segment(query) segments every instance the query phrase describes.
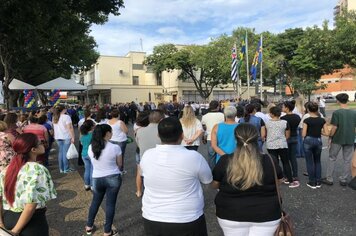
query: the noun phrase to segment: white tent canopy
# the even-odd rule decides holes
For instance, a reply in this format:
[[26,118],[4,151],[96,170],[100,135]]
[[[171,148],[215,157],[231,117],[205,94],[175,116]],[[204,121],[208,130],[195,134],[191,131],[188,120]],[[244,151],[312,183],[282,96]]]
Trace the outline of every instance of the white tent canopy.
[[28,89],[32,90],[37,88],[36,87],[22,81],[15,79],[13,79],[11,83],[9,85],[9,89],[12,90],[23,90]]
[[35,87],[39,90],[51,90],[58,89],[64,91],[80,91],[88,89],[86,88],[88,87],[78,84],[72,79],[67,80],[67,79],[60,77],[59,77],[55,79],[44,83]]

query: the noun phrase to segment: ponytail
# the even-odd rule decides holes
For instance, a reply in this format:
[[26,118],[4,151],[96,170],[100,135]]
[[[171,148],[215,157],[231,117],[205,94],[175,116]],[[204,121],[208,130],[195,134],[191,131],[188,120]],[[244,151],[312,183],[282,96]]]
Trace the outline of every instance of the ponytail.
[[5,196],[11,207],[13,205],[15,198],[15,188],[17,180],[17,176],[22,167],[28,162],[29,158],[29,153],[31,149],[38,146],[38,140],[37,136],[31,133],[24,133],[19,135],[13,143],[13,150],[17,153],[12,159],[6,171],[5,175],[5,179],[4,190]]
[[28,158],[26,158],[21,154],[16,154],[12,159],[7,169],[5,176],[5,184],[4,188],[5,196],[10,205],[11,206],[12,206],[15,198],[15,188],[17,180],[17,177],[18,173],[22,167],[26,164]]
[[250,119],[251,115],[255,109],[255,106],[253,104],[250,104],[246,105],[245,109],[244,122],[248,123]]
[[112,129],[110,125],[106,124],[101,124],[103,125],[97,125],[94,130],[93,132],[91,144],[92,151],[94,155],[94,158],[98,160],[100,156],[102,151],[105,147],[106,143],[106,141],[104,138],[107,133],[108,132],[112,132]]

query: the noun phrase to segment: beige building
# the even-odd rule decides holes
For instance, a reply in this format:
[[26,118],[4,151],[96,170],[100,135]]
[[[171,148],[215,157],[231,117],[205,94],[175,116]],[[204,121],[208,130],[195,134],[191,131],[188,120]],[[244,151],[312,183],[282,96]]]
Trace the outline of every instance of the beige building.
[[347,12],[352,10],[355,11],[356,11],[356,0],[339,0],[338,4],[334,7],[334,19],[335,21],[336,17],[343,13],[345,11]]
[[[157,78],[154,72],[148,67],[143,64],[146,54],[145,52],[130,52],[124,56],[107,56],[101,55],[91,69],[80,74],[80,82],[89,88],[84,96],[84,103],[94,103],[103,104],[108,103],[129,102],[133,101],[140,102],[152,101],[156,103],[162,101],[191,101],[202,102],[204,98],[201,98],[194,85],[193,81],[184,81],[178,80],[180,70],[174,70],[170,72],[163,72],[161,78]],[[223,89],[215,88],[209,99],[228,99],[236,97],[236,92],[234,92],[232,84]],[[249,94],[254,95],[254,89],[252,86]]]

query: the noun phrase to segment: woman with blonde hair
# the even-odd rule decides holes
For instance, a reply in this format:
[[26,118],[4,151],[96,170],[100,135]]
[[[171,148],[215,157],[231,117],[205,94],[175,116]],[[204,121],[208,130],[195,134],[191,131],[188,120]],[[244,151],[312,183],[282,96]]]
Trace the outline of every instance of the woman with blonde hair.
[[[261,154],[259,149],[258,140],[259,135],[255,126],[248,123],[242,123],[235,128],[234,135],[237,142],[237,146],[234,153],[222,156],[213,171],[213,187],[220,190],[216,196],[215,200],[218,222],[223,231],[225,236],[245,235],[262,236],[273,236],[280,220],[280,206],[278,200],[273,167],[270,157],[265,154]],[[278,179],[282,179],[283,175],[281,169],[274,158]]]
[[185,106],[183,110],[183,114],[181,119],[180,120],[181,125],[182,123],[184,137],[181,144],[190,150],[194,150],[197,151],[200,144],[200,137],[204,131],[201,123],[195,116],[195,112],[194,112],[192,107],[190,106]]

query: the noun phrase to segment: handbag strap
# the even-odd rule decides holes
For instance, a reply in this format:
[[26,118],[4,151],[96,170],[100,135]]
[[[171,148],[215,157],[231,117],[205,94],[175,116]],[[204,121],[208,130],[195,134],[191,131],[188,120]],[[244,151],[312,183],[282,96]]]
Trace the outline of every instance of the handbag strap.
[[275,182],[276,188],[278,199],[278,200],[280,207],[282,216],[283,218],[283,212],[282,207],[281,196],[279,183],[277,175],[277,173],[274,161],[272,157],[271,158],[270,154],[267,154],[272,164],[273,168]]

